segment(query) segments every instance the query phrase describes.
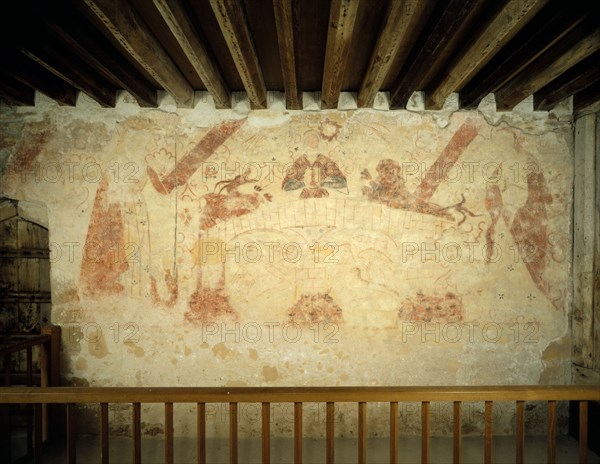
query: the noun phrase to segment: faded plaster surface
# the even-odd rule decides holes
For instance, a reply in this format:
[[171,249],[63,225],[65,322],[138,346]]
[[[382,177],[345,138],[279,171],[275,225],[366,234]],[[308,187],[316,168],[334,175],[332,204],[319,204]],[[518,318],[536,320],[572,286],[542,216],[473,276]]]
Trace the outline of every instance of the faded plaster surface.
[[[48,209],[51,250],[52,321],[63,326],[63,377],[66,384],[105,386],[455,385],[568,383],[570,357],[569,324],[572,179],[571,122],[567,113],[534,113],[525,106],[510,113],[495,113],[484,100],[479,111],[303,111],[286,111],[278,100],[265,111],[248,111],[243,103],[219,112],[201,100],[193,110],[177,110],[166,97],[159,109],[141,109],[123,95],[115,110],[103,110],[82,96],[76,108],[60,108],[39,95],[36,109],[1,109],[0,159],[5,159],[0,193],[15,199],[43,201]],[[337,432],[352,436],[355,410],[339,406]],[[369,428],[387,433],[387,409],[375,405],[370,412]],[[160,430],[161,410],[146,406],[144,431]],[[316,421],[305,420],[308,434],[322,434],[325,414],[316,408]],[[259,433],[260,415],[240,419],[241,433]],[[272,425],[273,433],[285,435],[294,427],[285,411],[280,411],[282,419]],[[498,433],[510,431],[514,410],[498,414]],[[406,428],[418,430],[420,414],[406,406]],[[194,415],[177,423],[181,434],[194,434]],[[481,408],[473,407],[472,427],[476,433],[483,425]],[[225,435],[228,425],[216,419],[210,434]],[[449,431],[441,420],[437,432]]]

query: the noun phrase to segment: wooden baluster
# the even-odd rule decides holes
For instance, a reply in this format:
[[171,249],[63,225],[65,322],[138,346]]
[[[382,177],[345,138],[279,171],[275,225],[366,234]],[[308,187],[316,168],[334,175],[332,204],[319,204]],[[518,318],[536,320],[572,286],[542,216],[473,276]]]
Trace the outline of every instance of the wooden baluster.
[[43,461],[43,422],[42,405],[37,402],[34,406],[34,460],[35,464],[41,464]]
[[523,464],[524,460],[524,401],[517,401],[516,404],[516,464]]
[[[31,404],[26,405],[27,415],[27,450],[29,454],[33,449],[33,410]],[[26,350],[27,374],[27,386],[33,386],[33,359],[32,348],[30,345]]]
[[294,405],[294,464],[302,464],[302,407],[303,406],[301,402],[295,402]]
[[238,430],[237,403],[229,403],[230,421],[229,446],[230,464],[237,464],[238,460]]
[[[50,380],[50,342],[46,341],[41,344],[39,353],[40,357],[40,384],[43,388],[51,385]],[[48,425],[47,420],[48,416],[47,411],[47,405],[43,403],[42,408],[42,421],[43,439],[46,440],[47,436],[47,431]]]
[[26,351],[27,361],[27,386],[32,386],[33,384],[33,361],[32,348],[33,347],[29,346]]
[[133,403],[132,413],[133,429],[133,460],[134,464],[141,464],[141,407],[140,403]]
[[[60,386],[60,344],[61,330],[60,326],[47,326],[41,328],[41,334],[50,335],[50,341],[42,345],[42,351],[45,351],[47,374],[47,386]],[[56,424],[52,427],[48,427],[48,418],[52,418],[56,419],[62,417],[58,412],[58,405],[51,404],[43,406],[44,440],[48,439],[48,434],[50,433],[51,438],[58,438],[58,432],[65,424]]]
[[461,401],[454,401],[453,416],[454,425],[453,426],[453,460],[454,464],[459,464],[461,457],[461,435],[462,431],[461,429],[462,425],[461,410]]
[[367,449],[366,443],[367,433],[367,427],[366,414],[367,410],[366,406],[366,402],[358,402],[358,410],[359,414],[358,421],[358,462],[362,464],[366,463]]
[[67,404],[66,416],[67,422],[67,456],[68,464],[76,464],[76,435],[75,431],[76,427],[75,420],[75,405],[72,403]]
[[422,464],[429,464],[429,452],[430,430],[430,403],[426,401],[422,402],[421,409],[421,433],[421,460]]
[[270,464],[270,403],[264,401],[262,404],[262,464]]
[[327,402],[326,405],[326,464],[333,464],[335,460],[335,402]]
[[10,404],[2,404],[0,407],[0,411],[2,415],[2,428],[0,436],[0,444],[4,455],[8,462],[11,462],[11,435],[10,412]]
[[580,401],[579,404],[579,460],[580,464],[584,464],[587,463],[587,446],[588,424],[588,401]]
[[555,451],[556,442],[555,444],[556,434],[556,401],[548,401],[548,426],[547,449],[547,462],[550,464],[555,464]]
[[11,356],[12,355],[8,354],[4,356],[4,386],[11,386]]
[[206,464],[206,407],[205,403],[201,402],[197,404],[197,464]]
[[486,464],[492,464],[492,453],[493,415],[493,401],[485,401],[485,456],[484,460]]
[[398,402],[390,402],[390,464],[398,464]]
[[[11,458],[11,427],[10,414],[11,404],[4,404],[1,406],[2,416],[2,431],[0,440],[1,440],[0,444],[2,445],[3,452],[9,463]],[[11,354],[4,355],[4,386],[11,386]]]
[[48,375],[48,386],[59,386],[60,382],[60,344],[61,330],[60,326],[47,326],[41,328],[41,333],[44,334],[50,335],[50,341],[44,344],[43,345],[43,349],[47,351],[48,363],[47,361]]
[[101,415],[100,420],[101,442],[101,464],[109,464],[109,439],[108,432],[109,434],[108,409],[108,403],[100,403],[100,411]]
[[174,464],[174,448],[173,435],[174,431],[173,420],[173,403],[169,402],[170,403],[165,403],[165,464]]

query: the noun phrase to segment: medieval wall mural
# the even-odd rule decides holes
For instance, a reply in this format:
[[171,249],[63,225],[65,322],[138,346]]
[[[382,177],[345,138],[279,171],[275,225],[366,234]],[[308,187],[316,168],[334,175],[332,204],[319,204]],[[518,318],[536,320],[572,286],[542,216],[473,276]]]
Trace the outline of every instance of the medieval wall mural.
[[43,202],[48,206],[50,226],[53,322],[63,326],[65,382],[78,385],[405,385],[428,384],[561,383],[567,380],[569,355],[571,160],[570,122],[528,114],[515,126],[508,117],[490,122],[480,112],[455,112],[442,129],[431,114],[372,110],[317,112],[262,111],[239,114],[233,111],[197,110],[163,111],[124,107],[112,114],[82,109],[58,109],[47,103],[31,112],[3,111],[0,149],[8,160],[2,175],[2,195]]

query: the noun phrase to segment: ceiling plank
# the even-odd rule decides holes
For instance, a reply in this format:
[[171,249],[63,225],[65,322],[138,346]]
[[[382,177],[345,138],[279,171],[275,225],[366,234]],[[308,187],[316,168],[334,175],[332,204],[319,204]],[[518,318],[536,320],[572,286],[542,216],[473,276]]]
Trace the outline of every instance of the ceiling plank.
[[528,96],[533,94],[573,66],[600,49],[600,29],[589,32],[577,40],[572,38],[582,36],[583,28],[577,28],[557,45],[546,52],[526,68],[513,79],[504,85],[495,93],[497,111],[507,111],[511,109]]
[[104,107],[115,107],[116,99],[116,89],[107,82],[93,70],[79,60],[76,56],[65,49],[60,47],[51,37],[45,37],[42,39],[26,43],[19,48],[21,52],[49,71],[69,84],[85,93]]
[[144,78],[144,76],[113,47],[107,41],[102,35],[88,24],[82,23],[82,18],[76,18],[63,11],[60,15],[52,19],[46,19],[45,24],[49,31],[108,80],[113,82],[130,93],[136,100],[141,107],[158,107],[156,88]]
[[440,2],[432,13],[431,17],[423,32],[413,47],[412,51],[406,61],[405,66],[401,69],[399,78],[390,90],[390,109],[405,107],[409,99],[414,91],[424,90],[421,86],[425,85],[427,78],[434,69],[439,69],[442,56],[445,56],[445,51],[453,42],[467,19],[472,16],[478,5],[483,3],[476,0],[450,0],[446,2]]
[[37,90],[53,99],[61,105],[70,106],[75,106],[77,98],[78,90],[37,63],[19,53],[11,53],[10,57],[4,56],[3,59],[4,72],[28,86]]
[[245,17],[242,5],[237,0],[210,0],[211,6],[216,17],[234,62],[248,96],[252,109],[266,109],[266,88],[258,59]]
[[331,0],[327,39],[323,76],[321,106],[322,109],[335,109],[338,105],[338,101],[342,86],[346,67],[359,4],[360,0]]
[[231,96],[230,91],[219,69],[208,51],[208,47],[196,32],[179,0],[153,0],[155,6],[187,58],[213,98],[216,108],[231,108]]
[[494,92],[562,38],[574,28],[578,26],[589,13],[589,9],[585,2],[578,2],[574,4],[566,2],[551,2],[544,7],[510,42],[477,73],[474,78],[461,89],[460,96],[460,104],[462,108],[475,109],[486,95]]
[[395,62],[401,67],[404,63],[414,41],[413,37],[419,33],[423,25],[427,10],[428,0],[409,0],[401,2],[395,1],[389,2],[381,33],[380,33],[358,93],[358,107],[372,107],[377,93],[381,88],[392,66]]
[[600,79],[600,52],[596,52],[567,71],[552,81],[534,94],[534,110],[549,111],[558,103],[568,97],[583,90]]
[[273,5],[277,34],[281,67],[284,83],[286,103],[287,109],[302,109],[302,104],[301,93],[298,87],[298,78],[296,68],[296,33],[294,25],[294,17],[293,0],[273,0]]
[[599,101],[600,101],[600,81],[598,81],[583,90],[577,93],[573,97],[573,111],[576,112],[581,110]]
[[464,85],[540,10],[548,0],[509,0],[483,30],[479,36],[473,41],[471,45],[457,60],[453,62],[445,73],[445,77],[436,87],[426,92],[425,104],[427,109],[442,109],[447,96],[456,91],[460,91]]
[[177,105],[181,107],[192,107],[194,102],[194,91],[185,78],[158,41],[129,4],[122,0],[83,0],[92,13],[105,25],[114,37],[136,61],[173,97]]
[[10,76],[0,73],[0,98],[12,106],[34,106],[35,100],[35,90]]

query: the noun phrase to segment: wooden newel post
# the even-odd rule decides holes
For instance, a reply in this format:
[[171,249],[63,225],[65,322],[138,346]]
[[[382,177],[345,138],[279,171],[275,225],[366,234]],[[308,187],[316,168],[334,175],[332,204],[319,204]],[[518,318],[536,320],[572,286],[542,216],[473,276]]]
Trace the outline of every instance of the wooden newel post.
[[43,352],[42,356],[45,360],[43,366],[47,369],[46,380],[47,384],[44,386],[60,386],[60,346],[61,330],[60,326],[53,326],[46,326],[41,328],[41,333],[45,335],[50,335],[51,338],[49,343],[45,343],[42,348]]
[[[41,328],[41,334],[50,336],[50,340],[42,344],[41,349],[41,385],[51,387],[56,386],[60,386],[60,352],[61,330],[60,326],[46,326]],[[45,441],[49,438],[57,438],[64,429],[65,422],[64,418],[64,414],[60,405],[46,405],[42,405],[43,439]],[[53,425],[49,428],[49,422]]]

